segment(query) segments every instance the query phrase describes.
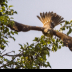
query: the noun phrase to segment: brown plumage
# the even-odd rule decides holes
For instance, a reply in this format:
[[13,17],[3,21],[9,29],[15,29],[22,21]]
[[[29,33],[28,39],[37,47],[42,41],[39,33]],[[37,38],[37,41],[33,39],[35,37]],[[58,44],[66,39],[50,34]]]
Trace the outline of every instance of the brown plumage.
[[46,13],[48,12],[44,13],[44,12],[39,14],[41,15],[36,17],[43,23],[43,27],[47,27],[48,29],[53,28],[57,25],[61,23],[65,22],[62,17],[56,14],[57,13],[50,12]]

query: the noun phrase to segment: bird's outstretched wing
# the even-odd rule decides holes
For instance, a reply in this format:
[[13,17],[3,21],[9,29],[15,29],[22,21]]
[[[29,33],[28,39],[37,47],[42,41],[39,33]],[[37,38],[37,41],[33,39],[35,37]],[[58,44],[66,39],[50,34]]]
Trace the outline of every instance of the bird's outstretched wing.
[[65,19],[64,21],[62,16],[61,18],[61,16],[57,14],[52,12],[50,12],[46,13],[48,12],[44,13],[44,12],[39,14],[41,15],[36,17],[43,23],[43,27],[52,28],[53,28],[57,25],[61,23],[65,22]]

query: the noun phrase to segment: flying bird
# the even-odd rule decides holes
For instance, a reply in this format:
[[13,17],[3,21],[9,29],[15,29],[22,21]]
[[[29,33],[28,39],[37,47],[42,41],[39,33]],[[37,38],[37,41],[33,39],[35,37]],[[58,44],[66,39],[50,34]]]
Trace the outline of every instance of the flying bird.
[[47,32],[49,29],[52,29],[56,26],[66,21],[62,19],[64,19],[64,18],[57,14],[52,12],[50,12],[46,13],[48,12],[44,13],[44,12],[39,14],[41,15],[36,17],[43,23],[43,27],[46,28],[46,32],[47,33],[43,32],[44,34],[45,35],[50,37],[51,36],[52,37],[53,36],[51,32],[50,34],[50,36]]

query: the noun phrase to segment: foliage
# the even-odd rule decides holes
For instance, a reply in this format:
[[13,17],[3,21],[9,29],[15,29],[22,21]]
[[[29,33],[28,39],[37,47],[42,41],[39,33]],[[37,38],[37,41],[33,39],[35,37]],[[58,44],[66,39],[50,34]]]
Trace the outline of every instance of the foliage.
[[4,63],[5,60],[8,60],[3,57],[1,57],[2,51],[6,49],[5,48],[8,44],[8,40],[6,39],[11,38],[14,40],[16,39],[11,35],[17,34],[17,32],[15,31],[11,31],[7,26],[7,24],[9,24],[13,25],[13,22],[10,22],[11,17],[10,19],[9,16],[9,15],[13,15],[14,13],[18,13],[12,9],[9,8],[13,6],[12,5],[10,6],[7,5],[8,1],[6,0],[0,0],[0,64]]
[[10,31],[8,27],[5,26],[8,24],[9,24],[9,22],[12,26],[13,22],[10,23],[10,19],[9,16],[9,15],[13,15],[16,11],[15,11],[12,9],[9,8],[13,6],[8,6],[7,4],[7,0],[0,0],[0,5],[1,3],[0,7],[1,5],[0,10],[0,49],[5,50],[3,49],[7,46],[5,45],[8,45],[8,41],[6,39],[10,38],[9,37],[15,40],[15,38],[11,36],[15,34],[13,33],[17,33],[14,31]]
[[[6,0],[0,0],[0,69],[13,69],[11,68],[18,69],[40,69],[40,67],[50,67],[51,69],[51,66],[49,62],[47,61],[46,56],[50,57],[48,56],[50,56],[50,51],[57,51],[59,48],[60,50],[63,45],[62,41],[58,38],[56,37],[54,37],[50,38],[43,35],[39,38],[38,37],[34,37],[36,38],[34,39],[32,44],[28,45],[30,44],[27,43],[22,46],[22,44],[19,44],[20,47],[19,54],[15,54],[15,51],[12,51],[7,53],[3,54],[5,51],[5,49],[8,44],[8,38],[12,38],[14,40],[16,39],[11,35],[17,34],[17,32],[15,31],[10,30],[7,26],[9,24],[14,25],[12,24],[14,23],[9,21],[14,18],[10,17],[12,18],[8,17],[15,14],[14,13],[18,14],[17,13],[17,12],[12,9],[9,9],[14,6],[10,5],[10,6],[7,5],[8,1]],[[63,31],[67,29],[69,30],[67,33],[68,36],[72,31],[71,27],[72,25],[72,21],[68,22],[70,21],[66,21],[63,27],[62,24],[61,25],[62,27],[59,29]],[[7,56],[11,57],[11,60],[10,60],[7,58],[4,57]],[[10,53],[14,52],[12,53],[14,53],[14,55],[10,55]]]
[[65,21],[65,23],[63,27],[61,23],[61,25],[62,27],[59,29],[63,31],[67,29],[68,31],[66,35],[67,35],[71,34],[72,30],[71,28],[72,26],[72,20],[70,21]]

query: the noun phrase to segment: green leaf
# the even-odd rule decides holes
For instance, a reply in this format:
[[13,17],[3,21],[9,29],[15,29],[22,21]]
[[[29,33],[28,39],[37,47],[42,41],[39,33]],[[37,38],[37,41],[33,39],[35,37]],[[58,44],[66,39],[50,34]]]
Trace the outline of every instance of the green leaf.
[[11,34],[14,35],[14,33],[15,32],[11,31]]
[[64,30],[65,30],[65,28],[65,27],[61,29]]
[[59,44],[59,49],[61,49],[61,46]]
[[16,11],[13,13],[17,14],[17,11]]
[[55,39],[52,39],[53,42],[55,42]]
[[72,23],[72,20],[69,22]]
[[70,24],[70,22],[69,21],[65,21],[65,24]]
[[12,5],[10,5],[9,8],[14,6]]
[[36,36],[35,39],[32,41],[38,41],[38,38]]
[[70,27],[69,30],[67,33],[68,36],[71,32],[72,30]]
[[47,64],[51,69],[51,66],[49,62],[47,62]]

